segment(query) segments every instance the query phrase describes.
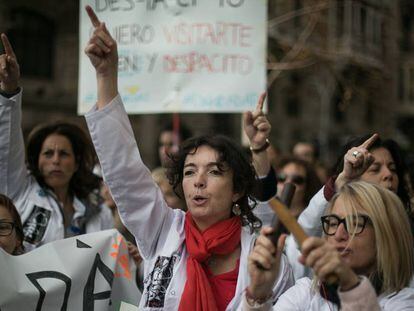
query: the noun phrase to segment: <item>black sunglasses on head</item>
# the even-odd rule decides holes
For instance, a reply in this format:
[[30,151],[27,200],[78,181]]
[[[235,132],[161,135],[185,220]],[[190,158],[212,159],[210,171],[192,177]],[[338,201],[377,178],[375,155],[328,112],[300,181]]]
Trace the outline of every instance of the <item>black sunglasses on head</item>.
[[297,185],[301,185],[305,183],[306,180],[305,177],[298,175],[288,175],[283,173],[279,173],[278,175],[277,173],[277,181],[283,183],[289,178],[291,182]]

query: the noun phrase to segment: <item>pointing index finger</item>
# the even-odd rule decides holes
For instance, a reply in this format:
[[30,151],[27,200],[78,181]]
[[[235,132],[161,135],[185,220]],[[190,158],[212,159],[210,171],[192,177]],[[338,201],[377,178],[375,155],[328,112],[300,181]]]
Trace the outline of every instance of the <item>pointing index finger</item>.
[[263,107],[266,96],[266,94],[264,91],[260,96],[255,110],[257,111],[255,112],[261,112],[263,111]]
[[380,136],[376,133],[374,133],[371,137],[366,140],[362,145],[361,143],[361,147],[362,147],[368,150],[377,139]]
[[95,13],[91,6],[87,5],[85,8],[88,15],[90,19],[92,24],[95,28],[99,26],[101,24],[99,19]]
[[15,57],[15,55],[12,47],[7,37],[3,32],[1,35],[1,37],[2,43],[4,47],[5,53],[9,56]]
[[253,119],[255,119],[259,116],[263,115],[263,107],[266,96],[266,94],[265,92],[260,95],[260,96],[255,109],[252,114]]

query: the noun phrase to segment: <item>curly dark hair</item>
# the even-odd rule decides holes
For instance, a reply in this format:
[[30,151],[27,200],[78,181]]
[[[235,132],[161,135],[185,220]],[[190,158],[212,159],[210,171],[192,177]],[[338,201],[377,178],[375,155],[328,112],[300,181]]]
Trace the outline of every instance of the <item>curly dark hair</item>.
[[23,243],[24,237],[23,228],[20,216],[15,206],[10,198],[3,194],[0,194],[0,206],[2,206],[8,210],[8,211],[11,215],[13,219],[16,235],[19,241],[19,244],[13,252],[13,255],[18,255],[24,253],[24,248]]
[[52,134],[56,134],[64,136],[70,141],[72,146],[78,168],[70,180],[69,190],[71,195],[75,195],[80,199],[85,199],[94,190],[99,188],[100,182],[99,178],[93,174],[93,169],[96,162],[93,146],[83,130],[77,125],[61,121],[52,123],[42,124],[33,129],[29,135],[27,146],[27,156],[28,168],[41,186],[45,187],[49,187],[45,182],[43,177],[39,170],[38,161],[40,153],[43,143],[48,136]]
[[195,153],[200,146],[208,146],[217,151],[219,156],[218,161],[221,165],[220,170],[224,170],[224,165],[228,167],[233,173],[233,190],[244,195],[235,202],[240,205],[241,211],[242,226],[248,225],[252,231],[259,229],[263,223],[252,212],[257,203],[253,196],[253,189],[256,177],[254,168],[246,155],[238,145],[228,137],[221,135],[203,135],[205,136],[194,137],[183,142],[178,152],[171,156],[171,163],[167,169],[167,176],[171,185],[178,196],[182,198],[183,194],[182,186],[184,166],[187,155]]
[[[410,217],[413,218],[413,214],[411,208],[410,198],[409,191],[409,186],[407,182],[408,168],[406,164],[405,158],[402,151],[397,142],[391,139],[381,139],[379,136],[375,141],[370,148],[370,151],[380,148],[384,148],[389,151],[395,163],[396,169],[396,173],[398,177],[399,181],[397,192],[397,194],[403,203]],[[373,135],[369,134],[367,135],[359,136],[351,138],[343,147],[339,157],[333,170],[337,176],[343,169],[344,163],[344,156],[348,150],[352,148],[360,145]]]

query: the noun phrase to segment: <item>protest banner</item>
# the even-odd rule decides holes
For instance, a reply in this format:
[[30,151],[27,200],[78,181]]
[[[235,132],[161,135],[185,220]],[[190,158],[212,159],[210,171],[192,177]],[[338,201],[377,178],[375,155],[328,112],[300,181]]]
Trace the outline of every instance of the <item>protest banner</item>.
[[49,243],[20,256],[9,255],[0,248],[0,311],[28,310],[45,311],[63,310],[68,311],[110,311],[114,310],[129,311],[138,310],[138,306],[141,295],[135,281],[136,268],[134,263],[130,260],[126,243],[123,237],[114,229],[100,232],[88,234]]
[[119,89],[128,113],[199,112],[240,112],[254,109],[259,95],[265,90],[266,80],[267,0],[81,0],[80,13],[80,48],[78,110],[80,114],[87,112],[96,103],[96,80],[93,68],[83,51],[93,30],[84,8],[88,4],[94,9],[101,21],[105,22],[109,31],[118,44],[119,64]]

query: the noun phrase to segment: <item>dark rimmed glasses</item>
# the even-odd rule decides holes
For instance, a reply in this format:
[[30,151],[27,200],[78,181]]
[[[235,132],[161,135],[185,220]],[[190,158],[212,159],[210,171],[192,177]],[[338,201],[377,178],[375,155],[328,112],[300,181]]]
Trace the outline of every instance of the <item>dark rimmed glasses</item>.
[[278,175],[277,173],[277,181],[283,183],[284,183],[289,177],[291,182],[297,185],[301,185],[305,183],[306,180],[305,177],[298,175],[288,175],[283,173],[279,173]]
[[12,233],[15,226],[15,224],[14,222],[0,221],[0,236],[8,236]]
[[357,235],[363,232],[365,228],[367,223],[371,223],[370,218],[366,215],[350,216],[343,218],[341,218],[336,215],[327,215],[321,217],[322,227],[325,234],[329,236],[333,236],[337,231],[341,223],[343,224],[345,229],[349,234],[353,234]]

